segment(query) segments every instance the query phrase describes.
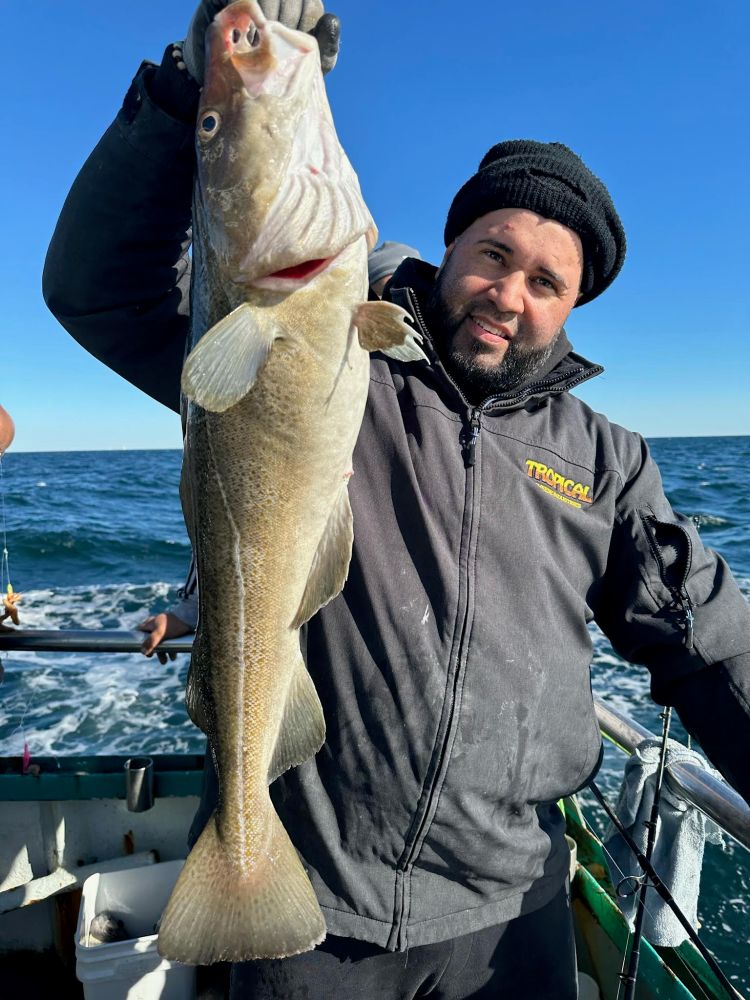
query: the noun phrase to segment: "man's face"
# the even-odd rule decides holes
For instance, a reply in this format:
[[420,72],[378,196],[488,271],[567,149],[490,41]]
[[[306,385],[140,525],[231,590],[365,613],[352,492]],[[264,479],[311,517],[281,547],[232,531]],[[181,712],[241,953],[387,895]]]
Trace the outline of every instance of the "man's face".
[[557,337],[578,296],[582,272],[583,253],[579,236],[559,223],[526,210],[506,208],[481,216],[447,248],[428,307],[439,342],[438,347],[445,363],[471,400],[478,400],[513,387],[533,374],[549,358]]

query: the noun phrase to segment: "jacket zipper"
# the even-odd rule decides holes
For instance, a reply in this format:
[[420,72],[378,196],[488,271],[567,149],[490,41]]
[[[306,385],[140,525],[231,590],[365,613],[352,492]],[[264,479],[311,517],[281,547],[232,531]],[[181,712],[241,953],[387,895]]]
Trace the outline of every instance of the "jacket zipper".
[[692,561],[692,547],[689,536],[679,525],[670,525],[682,534],[687,546],[687,557],[684,571],[680,580],[677,584],[671,584],[667,578],[667,570],[660,550],[656,540],[655,524],[659,523],[657,517],[639,514],[646,528],[646,532],[650,547],[658,564],[662,580],[672,596],[674,605],[680,614],[679,623],[683,631],[683,643],[688,650],[692,650],[694,646],[694,617],[693,606],[686,588],[686,583]]
[[[409,874],[422,844],[426,829],[433,815],[433,804],[444,780],[445,761],[448,754],[448,748],[454,734],[454,722],[457,710],[456,702],[458,685],[462,677],[470,622],[471,561],[469,560],[465,579],[466,593],[466,601],[462,619],[455,669],[451,688],[449,714],[440,746],[438,762],[433,774],[428,794],[417,829],[412,839],[407,857],[397,864],[397,871],[402,874],[401,895],[401,909],[397,934],[399,949],[408,947],[408,937],[404,919],[405,881]],[[467,545],[470,553],[475,532],[475,502],[472,497],[472,511],[468,534]]]
[[[462,665],[466,653],[467,635],[469,630],[471,573],[470,560],[466,576],[466,600],[459,639],[455,669],[450,696],[451,702],[438,759],[421,817],[407,856],[397,863],[397,870],[402,876],[401,889],[401,907],[397,931],[398,947],[407,947],[408,941],[404,919],[405,881],[417,855],[432,811],[437,788],[441,784],[448,747],[452,735],[456,709],[457,688],[462,675]],[[481,428],[481,407],[469,407],[469,429],[461,433],[466,468],[471,470],[472,478],[476,475],[474,471],[476,446]],[[415,295],[409,293],[414,314],[423,333],[430,338]],[[470,553],[475,529],[475,494],[473,494],[471,518],[468,531],[467,545]],[[458,386],[446,372],[447,376],[464,402],[469,406],[468,402]]]
[[594,366],[588,370],[582,367],[566,375],[561,384],[560,376],[528,385],[523,391],[513,396],[496,395],[485,399],[482,404],[483,409],[495,406],[500,406],[504,407],[516,404],[537,392],[544,391],[554,394],[565,392],[596,376],[605,370],[600,366]]
[[468,429],[463,435],[463,448],[466,469],[474,466],[475,460],[476,445],[478,440],[481,428],[481,408],[476,407],[471,409]]
[[[481,428],[480,419],[484,402],[479,407],[470,405],[465,395],[447,370],[443,368],[444,373],[462,400],[466,404],[469,414],[469,427],[462,430],[459,440],[463,451],[465,467],[470,468],[474,466],[476,446]],[[413,314],[420,328],[420,332],[431,342],[431,338],[420,309],[416,296],[409,289],[408,296]]]

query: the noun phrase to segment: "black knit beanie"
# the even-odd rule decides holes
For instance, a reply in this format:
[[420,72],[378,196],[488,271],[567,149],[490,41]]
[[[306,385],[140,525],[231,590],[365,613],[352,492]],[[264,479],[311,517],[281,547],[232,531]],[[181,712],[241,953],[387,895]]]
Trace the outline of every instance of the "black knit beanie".
[[560,143],[544,143],[531,140],[510,140],[494,145],[482,159],[477,173],[466,182],[454,198],[448,214],[444,235],[446,247],[481,215],[504,208],[526,209],[559,222],[578,234],[582,242],[584,260],[579,305],[592,300],[610,285],[622,267],[626,250],[626,237],[612,200],[605,186],[568,147]]

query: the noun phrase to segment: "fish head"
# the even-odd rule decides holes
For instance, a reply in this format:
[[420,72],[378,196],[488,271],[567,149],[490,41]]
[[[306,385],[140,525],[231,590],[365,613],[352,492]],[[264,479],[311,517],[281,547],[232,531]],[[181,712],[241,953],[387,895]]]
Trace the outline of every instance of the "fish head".
[[220,11],[206,32],[206,68],[196,127],[197,172],[196,189],[196,216],[201,220],[214,255],[226,278],[240,285],[291,290],[328,268],[340,253],[366,234],[372,246],[377,235],[354,171],[338,141],[323,82],[318,45],[314,37],[266,19],[255,0],[237,0]]

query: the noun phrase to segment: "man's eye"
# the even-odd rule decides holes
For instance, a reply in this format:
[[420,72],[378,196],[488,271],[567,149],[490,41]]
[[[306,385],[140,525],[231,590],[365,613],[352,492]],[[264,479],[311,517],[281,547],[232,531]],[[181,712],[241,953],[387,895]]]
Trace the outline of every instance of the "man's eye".
[[543,287],[552,291],[556,291],[557,290],[554,284],[548,279],[544,277],[539,277],[535,279],[537,283]]
[[502,256],[498,251],[490,249],[485,249],[481,251],[485,256],[494,261],[498,262],[502,262],[503,260]]

